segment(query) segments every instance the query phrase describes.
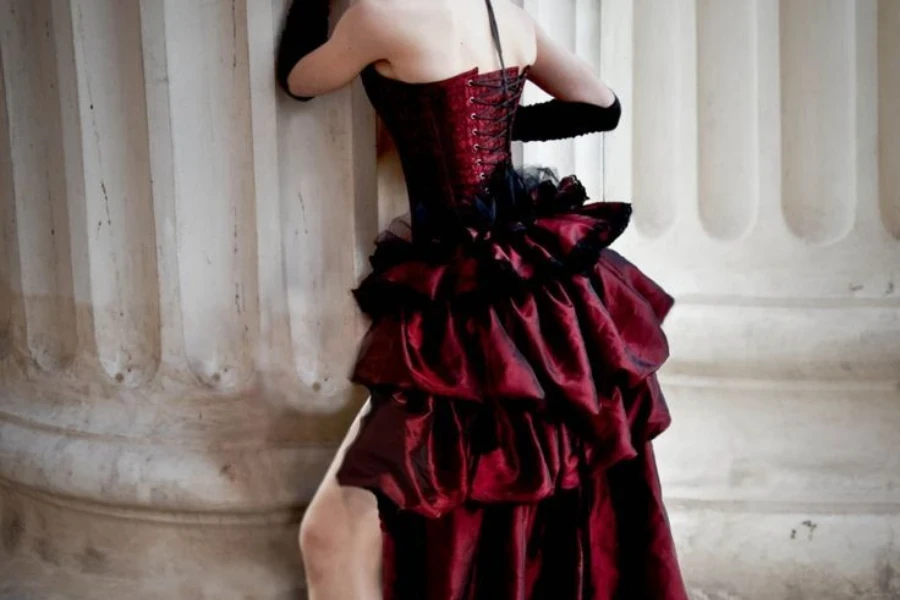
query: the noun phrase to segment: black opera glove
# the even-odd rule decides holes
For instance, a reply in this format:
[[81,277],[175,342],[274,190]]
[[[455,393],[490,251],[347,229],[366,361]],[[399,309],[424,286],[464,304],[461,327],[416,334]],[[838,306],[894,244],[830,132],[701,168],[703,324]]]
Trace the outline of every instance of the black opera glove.
[[312,98],[297,96],[290,92],[288,84],[288,77],[294,66],[304,57],[325,43],[328,39],[329,29],[330,0],[294,0],[288,12],[278,48],[276,67],[276,78],[278,83],[286,93],[296,100],[307,101]]
[[556,140],[570,138],[592,133],[612,130],[616,128],[621,116],[621,106],[616,96],[614,103],[607,107],[581,102],[571,102],[555,99],[542,103],[519,107],[516,113],[512,128],[512,140],[527,142]]

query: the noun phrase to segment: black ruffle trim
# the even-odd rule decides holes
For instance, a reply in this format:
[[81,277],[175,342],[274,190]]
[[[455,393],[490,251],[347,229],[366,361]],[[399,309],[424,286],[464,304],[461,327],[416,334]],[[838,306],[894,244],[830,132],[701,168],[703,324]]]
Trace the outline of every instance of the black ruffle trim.
[[[484,195],[477,197],[460,211],[460,225],[446,235],[425,241],[412,239],[412,225],[404,218],[397,219],[376,241],[376,249],[370,260],[373,270],[353,292],[360,309],[371,317],[412,309],[423,310],[431,306],[452,306],[455,310],[487,305],[498,299],[519,296],[542,286],[549,281],[587,273],[596,265],[602,252],[627,229],[631,214],[631,205],[616,203],[617,211],[596,218],[596,223],[566,254],[552,250],[560,245],[551,232],[533,225],[536,219],[571,214],[592,217],[588,210],[583,210],[588,199],[585,188],[574,175],[559,180],[552,170],[544,167],[522,170],[510,169],[494,180]],[[407,284],[386,279],[383,273],[405,263],[419,263],[438,268],[474,258],[478,266],[474,286],[461,292],[457,288],[458,279],[452,274],[443,275],[440,287],[429,295]],[[525,276],[509,261],[495,258],[491,252],[498,244],[516,251],[528,264],[529,275]]]

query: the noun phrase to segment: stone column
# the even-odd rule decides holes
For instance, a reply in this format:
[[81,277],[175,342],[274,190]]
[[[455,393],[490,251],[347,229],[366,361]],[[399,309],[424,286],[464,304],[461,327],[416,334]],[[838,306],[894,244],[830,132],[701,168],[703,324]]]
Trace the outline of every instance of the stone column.
[[894,538],[900,531],[900,295],[900,42],[900,3],[890,0],[605,0],[602,4],[601,71],[622,93],[626,110],[623,127],[606,137],[604,197],[635,202],[634,227],[620,248],[676,294],[679,302],[667,326],[674,352],[664,378],[676,423],[658,447],[674,527],[693,597],[703,600],[887,599],[900,596],[900,552]]
[[173,0],[1,0],[0,5],[0,232],[0,340],[0,599],[296,599],[303,584],[295,538],[300,506],[310,497],[362,398],[344,377],[362,327],[348,292],[364,265],[362,257],[375,231],[374,119],[357,86],[306,106],[277,96],[273,84],[274,45],[284,2],[265,0],[206,2]]

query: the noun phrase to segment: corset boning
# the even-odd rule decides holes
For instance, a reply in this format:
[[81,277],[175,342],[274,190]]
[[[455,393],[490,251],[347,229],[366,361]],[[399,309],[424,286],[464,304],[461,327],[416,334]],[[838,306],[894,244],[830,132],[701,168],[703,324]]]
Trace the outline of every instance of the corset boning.
[[366,90],[396,145],[403,169],[408,191],[413,235],[417,238],[444,238],[461,229],[478,229],[485,202],[492,203],[491,196],[503,187],[497,184],[501,174],[511,167],[511,125],[527,75],[515,68],[506,69],[506,92],[504,88],[503,71],[480,74],[474,69],[442,81],[422,84],[410,84],[382,77],[371,68],[364,75]]

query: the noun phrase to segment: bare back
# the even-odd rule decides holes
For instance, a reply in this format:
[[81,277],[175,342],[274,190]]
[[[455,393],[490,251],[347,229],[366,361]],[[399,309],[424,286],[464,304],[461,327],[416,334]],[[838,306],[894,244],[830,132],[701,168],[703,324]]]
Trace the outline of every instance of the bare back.
[[[374,65],[382,75],[405,81],[422,82],[441,80],[475,67],[484,72],[500,69],[499,58],[491,35],[486,2],[482,0],[365,0],[382,6],[396,17],[397,44],[389,55]],[[508,0],[495,0],[494,8],[506,65],[523,67],[534,63],[537,55],[537,44],[535,27],[528,14]]]
[[[487,0],[358,0],[340,19],[330,40],[298,62],[291,72],[288,81],[292,93],[298,96],[315,96],[335,90],[349,83],[365,68],[372,65],[384,76],[409,82],[429,82],[442,80],[476,67],[483,72],[500,69],[500,62],[491,34]],[[495,15],[506,66],[530,66],[529,79],[550,95],[561,100],[577,101],[609,106],[616,97],[596,76],[587,63],[550,39],[525,11],[509,0],[491,0]]]

